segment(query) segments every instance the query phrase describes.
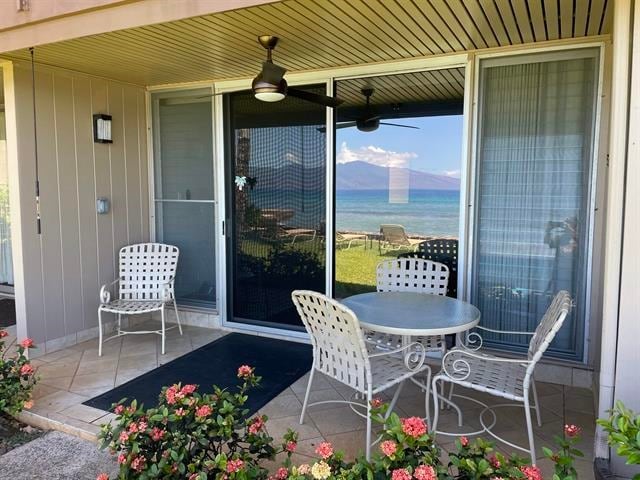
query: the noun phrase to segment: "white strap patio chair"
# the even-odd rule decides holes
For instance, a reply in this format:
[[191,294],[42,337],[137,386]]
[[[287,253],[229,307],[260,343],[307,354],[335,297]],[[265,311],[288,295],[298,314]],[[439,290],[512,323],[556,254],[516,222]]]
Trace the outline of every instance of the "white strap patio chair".
[[[173,306],[176,316],[177,326],[182,336],[182,330],[174,294],[174,283],[180,250],[175,246],[156,243],[143,243],[128,246],[121,248],[119,254],[119,277],[110,284],[102,286],[100,292],[100,305],[98,310],[99,324],[99,356],[102,356],[103,332],[102,312],[114,313],[117,317],[116,334],[103,341],[107,341],[128,334],[145,334],[154,333],[162,336],[162,354],[165,354],[165,343],[166,331],[175,327],[166,328],[165,321],[165,307]],[[161,328],[157,330],[122,330],[121,320],[123,316],[128,316],[149,313],[159,311],[161,315]],[[115,300],[111,300],[110,288],[116,289]]]
[[[444,354],[441,372],[434,376],[432,389],[436,407],[439,399],[455,408],[458,414],[458,424],[462,426],[462,415],[458,406],[443,396],[436,393],[437,382],[447,382],[516,402],[515,404],[501,404],[490,406],[482,404],[485,408],[480,415],[482,430],[467,435],[474,435],[486,432],[498,440],[514,448],[530,453],[532,464],[536,464],[536,458],[531,417],[531,409],[535,409],[538,426],[541,426],[540,410],[534,380],[534,371],[535,367],[561,327],[571,308],[572,302],[570,295],[567,291],[559,291],[554,298],[538,326],[534,332],[508,332],[479,327],[475,328],[489,332],[512,335],[532,335],[526,358],[507,358],[495,356],[481,351],[482,339],[478,332],[470,333],[473,338],[473,349],[468,346],[457,347]],[[496,418],[494,408],[521,404],[524,408],[529,442],[528,448],[510,442],[500,437],[492,431]],[[488,410],[493,414],[493,421],[491,425],[486,424],[483,417]],[[437,430],[439,408],[435,408],[433,431]],[[532,394],[534,405],[530,406],[530,393]]]
[[[449,270],[446,265],[429,260],[418,258],[399,258],[380,262],[376,267],[377,292],[412,292],[436,295],[446,296],[448,286]],[[399,335],[387,334],[366,329],[364,332],[367,343],[379,350],[397,349],[401,347],[404,339]],[[412,341],[420,343],[424,347],[426,352],[437,352],[444,354],[446,347],[445,337],[441,335],[427,336],[412,337]],[[415,382],[425,389],[425,416],[430,423],[430,398],[431,368],[427,367],[427,383]]]
[[[303,424],[307,407],[325,403],[348,403],[356,413],[366,418],[367,425],[366,436],[366,458],[370,459],[371,435],[371,402],[375,394],[386,390],[423,371],[428,367],[424,363],[424,348],[419,344],[409,344],[397,349],[370,354],[367,350],[365,339],[356,316],[350,309],[320,293],[311,291],[297,290],[292,293],[292,299],[305,327],[311,338],[313,349],[313,362],[299,422]],[[366,406],[358,402],[346,400],[334,400],[322,401],[309,404],[309,395],[316,370],[352,388],[366,399]],[[390,405],[389,414],[393,408],[400,392],[398,387]],[[366,413],[358,411],[366,408]]]

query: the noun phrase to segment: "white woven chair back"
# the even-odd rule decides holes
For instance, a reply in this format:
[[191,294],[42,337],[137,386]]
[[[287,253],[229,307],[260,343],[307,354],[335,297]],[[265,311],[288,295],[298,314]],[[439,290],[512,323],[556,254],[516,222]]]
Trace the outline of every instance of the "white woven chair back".
[[320,293],[311,291],[297,290],[292,293],[292,299],[312,342],[315,368],[327,375],[359,391],[366,391],[367,385],[371,385],[371,369],[364,338],[357,319],[355,315],[350,309]]
[[449,277],[449,269],[445,264],[419,258],[401,258],[379,262],[377,268],[377,292],[418,292],[446,296]]
[[558,292],[552,301],[537,328],[529,344],[528,357],[534,365],[542,356],[562,326],[565,319],[571,309],[572,301],[569,293],[563,290]]
[[[131,245],[121,248],[119,256],[119,272],[120,280],[119,299],[124,300],[169,300],[174,298],[174,282],[179,254],[179,249],[175,246],[157,243],[144,243]],[[170,298],[164,298],[164,292],[169,292]]]

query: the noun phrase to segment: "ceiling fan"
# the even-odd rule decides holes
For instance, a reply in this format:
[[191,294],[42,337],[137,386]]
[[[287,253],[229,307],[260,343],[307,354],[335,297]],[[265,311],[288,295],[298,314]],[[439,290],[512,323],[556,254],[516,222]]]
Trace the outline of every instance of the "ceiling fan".
[[258,36],[258,41],[267,51],[267,60],[263,63],[261,72],[253,79],[252,88],[256,99],[267,102],[276,102],[284,99],[287,95],[324,106],[334,108],[341,104],[344,101],[331,97],[317,94],[303,90],[288,87],[287,83],[284,77],[286,69],[272,62],[272,52],[277,45],[279,38],[271,35]]
[[366,97],[366,103],[364,115],[352,121],[344,122],[339,122],[336,126],[337,129],[349,128],[354,126],[359,130],[363,132],[371,132],[377,130],[381,124],[382,125],[415,129],[419,129],[420,127],[384,122],[380,121],[381,116],[375,114],[371,106],[370,101],[375,91],[373,87],[363,87],[360,92]]

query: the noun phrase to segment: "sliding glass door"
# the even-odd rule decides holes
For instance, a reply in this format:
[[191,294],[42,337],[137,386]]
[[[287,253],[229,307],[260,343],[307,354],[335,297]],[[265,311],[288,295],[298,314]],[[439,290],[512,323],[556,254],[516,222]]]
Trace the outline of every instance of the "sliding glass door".
[[156,241],[176,245],[181,251],[175,287],[178,304],[212,309],[216,305],[215,217],[212,116],[212,104],[208,89],[197,91],[175,92],[154,94],[152,98],[154,129],[154,170],[155,176],[154,197]]
[[[490,59],[480,62],[480,77],[476,181],[475,225],[472,267],[471,300],[482,311],[482,325],[491,328],[516,331],[533,331],[556,292],[566,289],[572,295],[575,306],[550,349],[550,355],[575,360],[583,360],[591,242],[594,136],[597,95],[599,49],[584,49],[541,56]],[[530,338],[492,336],[488,338],[490,345],[501,349],[524,350]]]
[[[325,290],[326,156],[326,107],[289,97],[277,103],[258,102],[250,91],[225,95],[225,126],[227,230],[227,277],[228,304],[227,317],[230,321],[260,326],[302,330],[302,325],[291,301],[291,292],[296,289]],[[303,88],[314,93],[324,94],[325,86]]]
[[10,215],[9,198],[9,183],[7,159],[5,117],[3,87],[2,69],[0,67],[0,293],[12,293],[13,289],[13,272]]

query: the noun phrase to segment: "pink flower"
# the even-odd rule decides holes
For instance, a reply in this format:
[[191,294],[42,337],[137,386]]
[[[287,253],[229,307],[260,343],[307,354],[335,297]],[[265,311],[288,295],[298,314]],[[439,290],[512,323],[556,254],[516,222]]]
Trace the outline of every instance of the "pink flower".
[[114,413],[117,415],[121,415],[124,411],[124,406],[122,405],[117,405],[114,409]]
[[543,478],[541,472],[537,467],[533,466],[523,466],[519,468],[528,480],[543,480]]
[[26,338],[20,342],[20,344],[23,348],[27,349],[32,347],[34,346],[34,342],[33,339],[29,338]]
[[288,477],[289,472],[288,472],[287,468],[283,467],[280,467],[277,471],[275,477],[278,480],[286,480]]
[[294,441],[290,441],[286,443],[285,449],[287,452],[294,453],[297,448],[297,443]]
[[203,418],[209,416],[212,412],[212,408],[208,405],[203,405],[196,409],[195,415],[198,417],[202,417]]
[[32,375],[35,371],[35,369],[29,364],[24,364],[20,369],[20,374],[21,376],[25,376]]
[[326,460],[327,459],[332,456],[334,452],[332,444],[328,442],[321,442],[317,447],[315,450],[316,453],[321,456],[321,458]]
[[129,425],[128,430],[129,433],[136,433],[140,430],[138,430],[138,425],[134,422]]
[[459,438],[461,445],[466,448],[469,444],[469,441],[467,437],[465,436],[463,436]]
[[310,473],[311,472],[311,468],[309,464],[302,464],[298,466],[297,471],[300,475],[306,475]]
[[436,472],[433,466],[427,465],[421,465],[415,468],[414,477],[418,480],[436,480],[437,476]]
[[382,399],[378,397],[376,397],[372,399],[370,403],[373,408],[379,408],[383,403]]
[[145,432],[148,426],[147,422],[143,420],[142,420],[138,423],[137,427],[139,432]]
[[186,415],[186,410],[185,412],[184,408],[180,407],[175,411],[175,415],[179,417]]
[[177,399],[176,396],[177,392],[177,388],[174,386],[168,387],[165,393],[165,397],[168,404],[175,404]]
[[253,420],[248,429],[250,434],[256,434],[260,432],[263,428],[265,424],[264,420],[260,417],[256,416]]
[[181,392],[184,395],[192,394],[197,388],[197,386],[192,384],[187,384],[182,387]]
[[124,443],[128,441],[129,439],[129,433],[125,432],[127,431],[122,431],[119,436],[119,439],[120,443]]
[[166,432],[166,431],[157,427],[153,427],[153,428],[150,435],[153,441],[158,441],[162,440]]
[[414,438],[419,438],[427,432],[427,426],[423,419],[416,417],[409,417],[401,420],[402,424],[402,429],[405,434],[410,436]]
[[122,454],[119,454],[117,458],[117,462],[120,464],[122,464],[126,463],[127,459],[125,454],[121,453]]
[[572,424],[570,425],[565,425],[564,428],[564,432],[567,437],[572,438],[578,436],[581,432],[581,428],[578,426]]
[[131,468],[135,471],[139,472],[143,470],[145,466],[145,461],[144,457],[138,456],[131,461]]
[[30,400],[25,401],[23,405],[23,408],[28,410],[32,408],[34,404],[33,400],[29,399]]
[[392,480],[411,480],[412,476],[407,470],[403,468],[399,468],[392,471],[392,477],[391,475]]
[[243,365],[238,368],[237,376],[240,378],[249,378],[253,373],[254,369],[251,367],[247,365]]
[[244,461],[240,459],[235,459],[237,460],[229,460],[227,463],[226,471],[229,473],[233,473],[242,470],[244,466]]
[[109,477],[107,473],[100,473],[96,478],[96,480],[109,480]]
[[380,445],[380,449],[382,453],[388,457],[392,456],[396,452],[397,448],[397,444],[395,442],[391,440],[386,440],[388,441],[383,441]]
[[3,338],[8,336],[9,334],[8,332],[4,330],[0,330],[0,338]]
[[501,463],[496,456],[497,455],[491,455],[488,459],[491,466],[495,469],[496,469],[500,468],[501,464]]

